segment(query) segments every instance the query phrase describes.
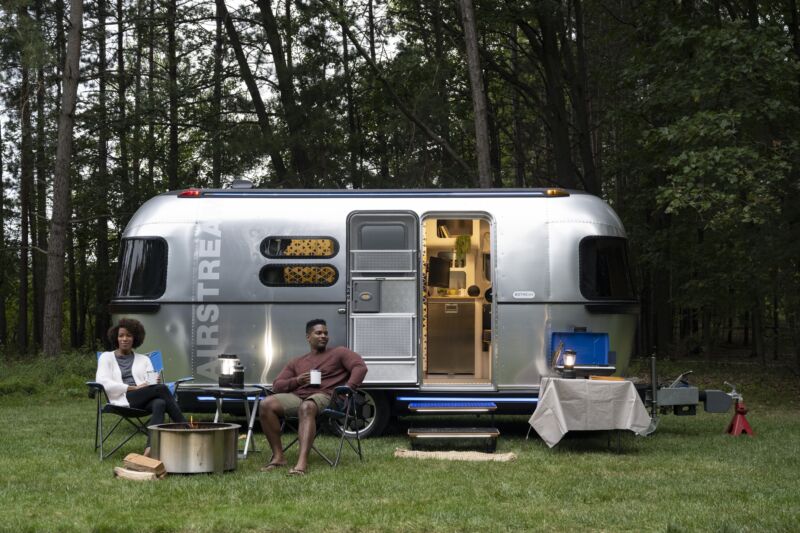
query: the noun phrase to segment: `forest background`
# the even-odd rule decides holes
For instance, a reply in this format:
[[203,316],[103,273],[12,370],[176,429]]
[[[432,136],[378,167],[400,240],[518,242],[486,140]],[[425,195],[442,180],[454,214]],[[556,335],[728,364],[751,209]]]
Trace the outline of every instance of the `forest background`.
[[795,0],[565,0],[267,0],[227,2],[223,0],[0,0],[0,273],[0,353],[7,356],[99,347],[111,320],[106,306],[114,291],[118,240],[130,216],[145,200],[160,192],[190,187],[223,187],[240,178],[276,188],[567,187],[600,195],[619,213],[627,229],[641,307],[638,354],[694,354],[713,359],[719,347],[739,347],[738,356],[800,368],[800,150],[800,14]]

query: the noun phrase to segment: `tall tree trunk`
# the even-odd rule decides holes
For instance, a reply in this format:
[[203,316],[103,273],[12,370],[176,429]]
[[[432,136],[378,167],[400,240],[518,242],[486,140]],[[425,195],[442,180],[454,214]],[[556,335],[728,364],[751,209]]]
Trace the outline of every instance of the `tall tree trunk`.
[[[520,188],[525,186],[525,153],[523,141],[523,136],[522,113],[519,92],[512,89],[513,140],[513,156],[514,166],[515,186]],[[515,25],[512,29],[511,46],[512,75],[515,79],[519,79],[520,74],[519,45],[517,35],[519,30]]]
[[291,10],[291,1],[284,1],[285,8],[286,48],[286,64],[290,72],[293,71],[293,45],[292,40],[293,32],[293,28]]
[[176,0],[167,0],[167,17],[166,21],[168,42],[167,60],[168,64],[169,138],[167,168],[169,190],[176,190],[181,186],[178,174],[179,163],[178,144],[178,99],[177,76],[176,12],[177,11]]
[[[129,172],[127,128],[126,97],[126,77],[124,47],[125,25],[124,0],[117,0],[116,8],[117,26],[117,111],[117,133],[119,148],[118,175],[120,188],[123,198],[131,199],[131,188],[129,180]],[[123,214],[120,222],[123,226],[127,222],[129,215]],[[128,209],[123,209],[122,213],[129,213]]]
[[78,308],[78,330],[77,346],[85,346],[87,335],[87,318],[89,311],[89,276],[87,270],[87,245],[84,231],[77,231],[77,259],[78,263],[77,268],[77,276],[79,285]]
[[[31,225],[32,239],[35,246],[32,254],[33,272],[33,302],[34,344],[38,347],[42,347],[44,296],[45,289],[47,233],[46,222],[47,178],[48,168],[46,152],[47,142],[46,138],[45,125],[47,119],[45,115],[45,76],[43,67],[37,67],[37,74],[36,107],[37,111],[36,126],[36,159],[35,210]],[[36,17],[38,24],[43,25],[40,0],[36,5]]]
[[493,187],[500,188],[503,186],[501,172],[501,152],[499,127],[495,118],[497,114],[494,109],[490,95],[488,73],[483,79],[484,86],[483,90],[486,97],[487,111],[487,125],[489,133],[490,149],[490,160],[492,172],[491,178]]
[[474,120],[476,144],[476,152],[478,167],[478,183],[481,188],[490,188],[492,184],[492,177],[486,96],[484,92],[483,76],[478,49],[478,39],[472,0],[459,0],[459,4],[463,27],[474,114]]
[[[31,108],[29,69],[23,62],[21,70],[21,79],[19,101],[19,111],[21,119],[20,158],[20,244],[18,297],[17,346],[20,353],[28,353],[28,309],[29,239],[29,214],[31,210],[31,193],[33,178]],[[22,6],[19,11],[20,18],[29,16]]]
[[136,45],[134,59],[134,90],[133,129],[131,162],[132,172],[131,185],[134,206],[141,204],[141,191],[140,187],[142,142],[141,138],[142,126],[142,67],[143,49],[146,39],[143,20],[144,16],[144,9],[143,0],[137,0],[136,5],[134,31],[134,38]]
[[[377,119],[376,123],[377,133],[376,135],[377,139],[379,166],[379,178],[378,187],[383,187],[389,181],[389,158],[386,149],[386,136],[383,125],[383,121]],[[374,8],[374,0],[368,0],[369,54],[370,59],[373,64],[377,64],[375,40],[376,38]],[[449,135],[443,131],[444,138],[448,139]],[[377,86],[373,86],[373,91],[377,91]]]
[[[59,68],[64,65],[66,50],[66,39],[64,33],[64,27],[66,22],[64,19],[64,0],[57,0],[54,2],[55,20],[56,24],[55,28],[56,34],[56,64]],[[57,102],[60,102],[61,98],[61,88],[59,83],[58,85]]]
[[146,171],[148,191],[155,190],[154,179],[155,159],[156,155],[155,144],[155,93],[154,89],[155,69],[155,0],[150,0],[148,12],[148,62],[147,97],[148,120],[146,150],[147,156],[147,173]]
[[75,230],[73,224],[67,224],[67,261],[68,271],[67,275],[69,284],[69,315],[70,321],[69,325],[70,337],[70,346],[74,349],[80,348],[78,326],[78,295],[76,266],[75,241]]
[[[345,96],[347,113],[348,131],[348,138],[347,143],[349,155],[349,166],[350,180],[353,186],[357,188],[363,188],[364,185],[358,173],[357,168],[358,155],[357,148],[357,138],[356,123],[350,67],[349,47],[346,35],[343,30],[342,35],[342,50],[343,72],[345,87]],[[340,0],[339,8],[344,10],[344,0]]]
[[272,10],[271,0],[257,0],[267,41],[269,45],[278,82],[279,95],[289,134],[289,145],[292,168],[299,178],[299,183],[304,187],[311,187],[315,185],[313,171],[310,167],[310,162],[305,147],[306,138],[304,125],[305,119],[303,111],[296,103],[293,79],[293,74],[287,67],[281,38],[276,20]]
[[214,62],[213,79],[212,122],[212,131],[210,135],[212,155],[212,186],[215,188],[221,188],[222,156],[221,136],[222,132],[221,105],[222,95],[222,17],[218,6],[216,6],[215,26]]
[[779,302],[775,284],[776,279],[773,279],[773,283],[772,304],[771,308],[772,318],[773,344],[772,342],[772,358],[775,362],[779,359],[780,345],[780,334],[779,323],[778,304]]
[[258,118],[258,122],[272,163],[278,178],[279,184],[284,185],[289,185],[286,180],[287,172],[283,159],[275,143],[272,127],[258,87],[252,74],[232,19],[229,14],[223,0],[216,0],[216,4],[222,17],[230,43],[233,48],[240,70],[240,74],[248,89]]
[[95,193],[96,227],[95,231],[96,243],[96,267],[94,323],[94,334],[92,345],[98,339],[103,346],[107,330],[110,326],[110,318],[107,312],[107,305],[110,294],[111,277],[110,266],[110,256],[108,236],[108,200],[107,191],[109,186],[108,169],[108,141],[109,137],[106,102],[107,69],[106,46],[106,0],[98,0],[98,68],[99,72],[98,87],[98,155]]
[[[436,88],[436,97],[437,101],[434,119],[437,129],[445,141],[452,143],[450,123],[451,118],[449,85],[451,80],[450,58],[445,46],[446,39],[441,0],[432,0],[431,5],[431,21],[434,59],[436,66],[433,84]],[[442,167],[440,182],[442,187],[449,188],[456,185],[456,175],[461,174],[454,169],[453,161],[444,147],[439,147],[439,157]]]
[[69,174],[72,145],[72,139],[79,75],[80,40],[83,8],[82,0],[71,0],[70,25],[68,36],[67,53],[63,75],[62,106],[59,114],[58,137],[55,166],[52,217],[48,247],[47,281],[45,294],[44,351],[46,355],[57,356],[61,351],[63,316],[64,268],[64,256],[66,229],[69,213]]
[[[2,134],[2,124],[0,121],[0,271],[5,272],[9,272],[9,268],[5,238],[6,221],[5,218],[5,186],[3,173],[4,167],[3,157],[4,149]],[[8,342],[7,334],[8,330],[6,302],[7,304],[8,276],[0,276],[0,347],[6,348]]]

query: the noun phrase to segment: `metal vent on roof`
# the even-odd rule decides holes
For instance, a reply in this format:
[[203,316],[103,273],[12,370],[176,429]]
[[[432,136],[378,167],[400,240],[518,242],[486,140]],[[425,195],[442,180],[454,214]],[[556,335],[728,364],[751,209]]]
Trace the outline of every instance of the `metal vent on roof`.
[[229,186],[229,188],[234,189],[250,189],[254,188],[253,184],[251,181],[244,179],[235,179]]

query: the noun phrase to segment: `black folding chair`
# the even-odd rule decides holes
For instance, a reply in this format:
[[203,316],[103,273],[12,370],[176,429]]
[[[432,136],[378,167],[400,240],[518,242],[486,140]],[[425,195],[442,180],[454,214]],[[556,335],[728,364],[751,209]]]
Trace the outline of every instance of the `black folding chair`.
[[[99,448],[100,459],[103,460],[112,455],[135,436],[139,434],[148,435],[147,427],[150,419],[151,413],[145,410],[114,405],[110,403],[106,392],[102,384],[92,381],[86,382],[88,389],[88,396],[96,400],[96,418],[94,448],[96,452]],[[126,428],[130,431],[108,454],[104,453],[104,443],[117,431],[119,427],[121,431]],[[155,351],[148,354],[155,370],[160,373],[163,369],[162,355],[160,351]],[[173,396],[177,397],[177,390],[180,384],[191,380],[194,378],[184,378],[166,384]],[[103,422],[104,415],[112,415],[118,417],[115,424],[106,433]],[[98,359],[102,352],[97,352]]]
[[[310,448],[332,467],[336,467],[340,461],[345,441],[349,446],[362,462],[363,455],[360,432],[366,425],[365,420],[371,415],[367,411],[372,408],[366,401],[365,395],[345,385],[336,387],[330,405],[317,415],[317,430],[314,442]],[[316,438],[325,428],[339,437],[335,458],[331,459],[316,446]],[[284,421],[283,429],[289,428],[297,432],[298,419],[294,417],[286,417]],[[284,453],[299,441],[297,436],[283,448]]]

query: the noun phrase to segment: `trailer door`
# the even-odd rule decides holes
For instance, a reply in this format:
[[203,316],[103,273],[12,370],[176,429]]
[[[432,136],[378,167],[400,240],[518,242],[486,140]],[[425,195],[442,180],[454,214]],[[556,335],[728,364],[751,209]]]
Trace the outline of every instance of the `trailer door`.
[[365,382],[373,384],[417,384],[419,282],[418,277],[418,219],[415,214],[407,212],[362,212],[350,214],[348,228],[348,309],[349,337],[352,349],[364,357],[370,369]]

